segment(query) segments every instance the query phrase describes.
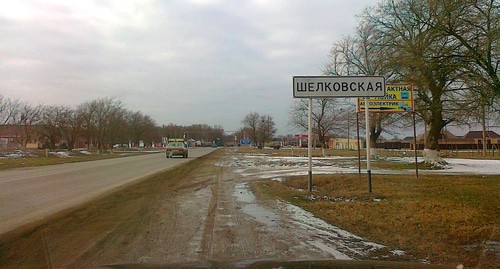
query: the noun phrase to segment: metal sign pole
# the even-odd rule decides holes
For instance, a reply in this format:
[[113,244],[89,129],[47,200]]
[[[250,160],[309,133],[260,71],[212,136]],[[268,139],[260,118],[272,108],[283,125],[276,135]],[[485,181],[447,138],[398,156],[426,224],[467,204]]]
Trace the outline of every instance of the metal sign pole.
[[357,138],[357,145],[358,163],[358,174],[360,178],[361,176],[361,160],[360,145],[360,141],[359,124],[359,112],[356,112],[356,120]]
[[372,191],[371,173],[370,158],[371,158],[370,153],[370,133],[369,112],[369,102],[368,97],[365,97],[365,116],[366,136],[366,151],[367,157],[366,155],[367,163],[367,172],[368,176],[369,192],[370,194]]
[[308,101],[308,189],[310,193],[312,190],[312,98],[309,98]]
[[416,131],[416,118],[414,110],[412,113],[413,115],[413,123],[414,141],[414,146],[415,164],[416,177],[418,180],[419,176],[418,169],[417,152],[418,153]]

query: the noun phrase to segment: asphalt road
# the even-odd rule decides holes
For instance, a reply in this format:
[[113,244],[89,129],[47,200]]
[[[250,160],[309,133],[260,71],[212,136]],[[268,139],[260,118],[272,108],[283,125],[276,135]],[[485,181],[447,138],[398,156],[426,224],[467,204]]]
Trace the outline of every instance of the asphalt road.
[[86,162],[9,170],[0,172],[0,234],[19,226],[42,218],[56,212],[82,203],[120,186],[140,179],[164,170],[172,168],[191,159],[210,153],[214,149],[208,148],[190,149],[190,158],[186,159],[180,158],[167,159],[163,153]]

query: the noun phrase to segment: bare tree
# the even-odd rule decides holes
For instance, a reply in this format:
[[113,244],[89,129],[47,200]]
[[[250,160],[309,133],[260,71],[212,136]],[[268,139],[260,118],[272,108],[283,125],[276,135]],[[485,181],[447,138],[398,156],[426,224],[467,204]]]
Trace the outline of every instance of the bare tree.
[[430,25],[459,44],[459,48],[456,54],[450,55],[457,63],[457,67],[463,70],[460,77],[467,86],[468,91],[460,96],[460,107],[472,112],[466,115],[466,119],[478,119],[482,126],[483,140],[483,155],[486,155],[487,144],[486,133],[487,113],[495,109],[494,103],[500,95],[500,82],[499,78],[500,54],[500,5],[492,0],[484,0],[472,1],[461,0],[457,1],[435,1],[433,11],[437,19]]
[[89,148],[93,144],[99,149],[109,148],[114,139],[112,129],[118,125],[114,123],[117,123],[124,112],[122,102],[110,98],[102,98],[82,104],[79,109],[82,117],[83,117],[83,129],[86,136],[87,144]]
[[[156,126],[154,121],[149,115],[145,115],[141,112],[130,112],[123,108],[123,104],[119,101],[109,98],[98,99],[84,103],[75,108],[64,106],[33,106],[29,104],[10,100],[0,95],[0,118],[3,124],[10,124],[15,127],[18,142],[24,149],[34,137],[43,139],[47,146],[52,149],[64,146],[71,151],[74,147],[76,142],[84,138],[89,149],[95,145],[99,150],[109,148],[116,141],[145,141],[152,142],[154,137],[159,141],[161,137],[160,128]],[[211,127],[207,125],[205,132],[207,137],[222,137],[223,129],[219,126]]]
[[222,125],[213,125],[215,126],[211,127],[209,134],[210,134],[210,137],[212,137],[212,141],[216,139],[216,138],[223,137],[223,136],[225,133],[224,129]]
[[500,95],[500,81],[499,77],[500,55],[500,6],[496,0],[478,0],[472,1],[468,0],[442,1],[430,1],[430,10],[434,19],[423,21],[430,26],[460,45],[456,53],[449,55],[463,67],[466,71],[462,75],[469,78],[464,80],[476,80],[479,84],[483,85],[482,90],[492,92],[486,95]]
[[127,116],[127,124],[129,129],[128,131],[132,141],[135,143],[139,144],[139,141],[149,140],[151,143],[151,139],[155,125],[155,123],[150,116],[142,114],[141,112],[129,112]]
[[94,116],[96,109],[96,103],[94,102],[85,102],[78,107],[78,113],[82,118],[82,124],[81,128],[86,140],[87,149],[90,150],[95,143],[95,138],[94,140],[95,133],[95,129]]
[[37,124],[38,136],[44,140],[44,145],[51,149],[61,148],[63,147],[71,151],[73,150],[75,143],[79,137],[83,119],[82,115],[76,110],[72,108],[64,106],[44,106],[41,110],[39,123]]
[[66,140],[67,144],[67,150],[72,151],[74,147],[80,136],[83,122],[83,115],[78,110],[68,107],[64,107],[64,110],[62,111],[61,118],[60,126],[62,134],[62,137]]
[[120,101],[116,101],[119,106],[114,108],[110,111],[109,118],[105,131],[103,139],[103,145],[106,145],[106,148],[112,147],[113,145],[122,141],[129,141],[131,137],[130,129],[128,123],[127,115],[131,112],[122,107],[122,103]]
[[18,112],[18,109],[20,105],[20,102],[16,100],[12,100],[1,95],[0,96],[0,125],[5,125],[14,123],[13,122],[14,118]]
[[35,130],[35,126],[39,121],[42,107],[40,105],[34,106],[27,103],[21,103],[13,120],[13,124],[16,126],[17,136],[18,143],[20,143],[22,148],[26,150],[27,144],[31,142],[33,137],[36,134]]
[[185,131],[186,127],[184,126],[173,124],[169,124],[165,126],[164,126],[163,130],[164,136],[168,138],[168,139],[177,138],[182,138],[185,133]]
[[258,129],[260,116],[259,114],[255,112],[250,112],[252,113],[247,114],[242,121],[244,127],[247,131],[251,140],[254,145],[258,145],[259,138],[258,135]]
[[39,123],[37,124],[37,128],[40,137],[44,139],[44,145],[47,145],[51,150],[55,150],[57,144],[61,141],[62,135],[61,123],[62,121],[62,115],[65,108],[61,106],[45,106],[41,108],[40,119]]
[[165,125],[161,128],[161,133],[163,137],[172,138],[179,138],[194,139],[203,143],[204,144],[211,143],[217,139],[221,139],[224,135],[224,130],[222,126],[214,125],[216,126],[210,126],[206,124],[195,124],[188,126],[184,126],[173,124]]
[[387,44],[393,48],[394,65],[402,75],[405,80],[416,85],[416,106],[427,127],[424,154],[425,161],[430,164],[439,165],[445,163],[437,153],[439,146],[438,142],[442,128],[454,120],[454,115],[450,105],[451,92],[456,90],[455,83],[459,74],[454,58],[449,57],[458,51],[457,42],[442,34],[431,26],[437,19],[431,5],[434,1],[403,0],[401,1],[390,1],[384,2],[377,8],[366,13],[364,17],[377,27],[373,29],[376,34],[387,39]]
[[[398,74],[394,72],[393,63],[390,61],[393,48],[387,45],[387,41],[375,31],[376,25],[366,20],[359,25],[355,35],[346,37],[334,44],[330,52],[329,61],[323,70],[323,74],[340,76],[345,75],[384,76],[387,81],[398,79]],[[386,126],[391,125],[400,120],[401,115],[389,113],[371,113],[370,122],[370,144],[373,149],[370,154],[377,156],[376,143],[382,132],[386,130]],[[343,117],[344,121],[349,118]]]
[[[312,128],[314,134],[318,135],[318,139],[322,149],[326,149],[328,136],[339,130],[340,128],[339,124],[342,118],[341,110],[341,106],[338,105],[337,99],[321,98],[313,99],[312,120],[313,124]],[[304,99],[298,99],[292,106],[289,121],[289,125],[303,130],[308,130],[308,101]]]
[[276,132],[275,123],[271,115],[266,114],[260,116],[257,132],[258,132],[258,143],[262,148],[267,143],[271,141],[272,137],[274,136]]
[[241,130],[243,132],[247,132],[252,140],[252,143],[260,148],[265,147],[266,143],[270,141],[276,132],[275,124],[274,119],[269,114],[261,115],[255,112],[251,112],[245,116],[242,122],[244,126]]

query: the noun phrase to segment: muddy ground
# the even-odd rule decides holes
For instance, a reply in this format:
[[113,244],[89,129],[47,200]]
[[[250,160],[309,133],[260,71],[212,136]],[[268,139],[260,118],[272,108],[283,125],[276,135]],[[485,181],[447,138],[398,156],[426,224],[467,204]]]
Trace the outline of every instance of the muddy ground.
[[399,254],[398,250],[390,250],[378,244],[370,242],[323,222],[299,208],[283,202],[254,196],[249,183],[257,179],[251,176],[243,176],[231,165],[239,154],[231,149],[222,149],[169,171],[161,173],[137,183],[123,187],[119,190],[76,208],[70,209],[0,236],[0,268],[73,267],[89,267],[101,265],[138,263],[162,264],[176,262],[204,260],[223,260],[285,259],[289,260],[308,259],[373,259]]

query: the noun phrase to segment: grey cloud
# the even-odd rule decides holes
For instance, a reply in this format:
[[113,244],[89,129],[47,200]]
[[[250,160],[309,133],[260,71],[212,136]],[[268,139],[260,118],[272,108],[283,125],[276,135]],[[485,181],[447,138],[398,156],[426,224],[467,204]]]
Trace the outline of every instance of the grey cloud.
[[222,1],[218,4],[195,5],[187,1],[98,1],[86,13],[68,3],[38,6],[40,16],[27,20],[14,20],[0,15],[0,94],[32,102],[75,105],[94,98],[110,96],[121,99],[129,108],[151,115],[159,124],[172,122],[181,124],[202,123],[223,125],[227,130],[235,130],[246,113],[253,111],[271,114],[276,120],[280,132],[287,132],[288,113],[291,102],[291,75],[319,74],[332,42],[354,30],[353,15],[361,11],[364,3],[352,9],[350,1],[274,1],[267,5],[257,4],[253,1]]

